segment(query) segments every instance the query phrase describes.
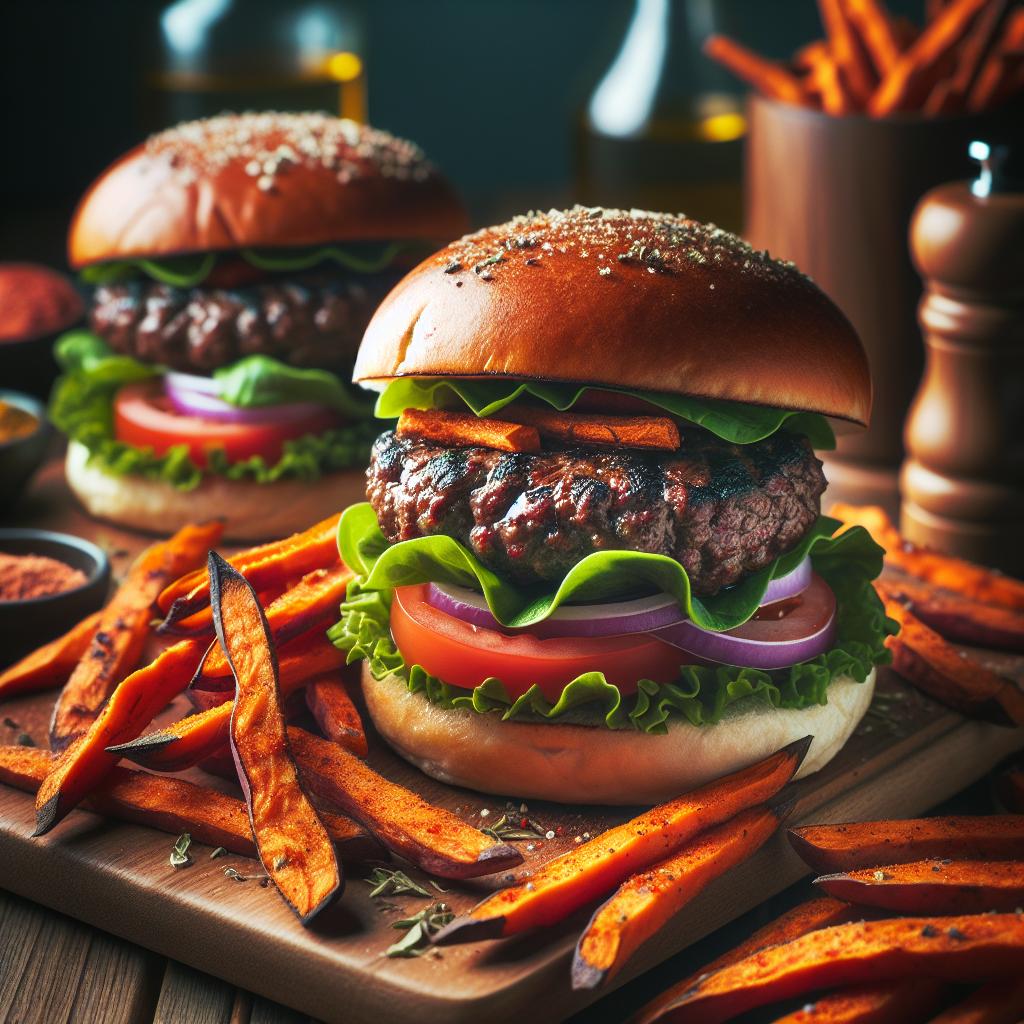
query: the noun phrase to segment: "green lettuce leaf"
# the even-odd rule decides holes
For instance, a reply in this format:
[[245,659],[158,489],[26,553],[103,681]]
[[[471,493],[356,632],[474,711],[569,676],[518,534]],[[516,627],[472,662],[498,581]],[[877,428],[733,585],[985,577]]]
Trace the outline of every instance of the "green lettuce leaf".
[[[115,354],[100,337],[82,330],[67,333],[57,342],[56,356],[64,372],[54,385],[48,414],[55,425],[72,439],[87,447],[91,462],[118,476],[131,475],[164,481],[179,489],[188,491],[198,486],[205,473],[233,480],[247,479],[266,484],[281,479],[314,480],[327,473],[366,463],[378,425],[368,418],[318,435],[309,435],[284,443],[281,459],[271,465],[259,456],[229,464],[222,450],[211,450],[206,471],[192,462],[186,446],[175,446],[162,455],[118,441],[114,436],[113,397],[123,385],[161,375],[164,369],[142,363],[130,357]],[[288,386],[295,388],[290,401],[311,400],[297,390],[296,378],[291,378]],[[234,404],[245,404],[246,388],[232,379],[241,400]],[[288,376],[271,367],[271,377],[279,381]],[[268,392],[253,384],[253,395],[264,396]]]
[[561,411],[569,410],[586,391],[606,391],[642,399],[680,418],[694,423],[732,443],[745,444],[757,442],[782,429],[807,436],[815,449],[823,450],[835,448],[835,437],[826,418],[818,414],[783,410],[729,401],[697,398],[656,392],[505,379],[478,380],[402,377],[391,381],[377,399],[376,415],[381,418],[397,418],[405,408],[427,409],[448,407],[461,402],[478,416],[491,416],[523,396],[536,398]]
[[890,660],[884,639],[896,630],[896,624],[888,618],[871,582],[880,570],[880,550],[863,528],[854,528],[832,537],[818,536],[810,551],[814,566],[832,588],[837,598],[837,634],[835,646],[828,652],[790,668],[769,672],[741,667],[681,665],[677,682],[663,685],[647,679],[639,680],[637,693],[626,697],[599,672],[586,672],[570,682],[555,703],[549,702],[535,685],[517,699],[511,698],[498,678],[488,678],[472,691],[456,688],[430,675],[419,665],[408,666],[390,636],[389,621],[392,590],[371,588],[363,575],[350,584],[339,622],[327,633],[335,645],[346,652],[348,662],[366,659],[375,679],[395,674],[404,680],[409,690],[442,707],[498,714],[504,719],[566,722],[663,734],[674,717],[696,725],[713,724],[740,704],[799,709],[827,703],[827,687],[833,679],[843,675],[863,683],[874,666]]
[[[379,528],[375,511],[367,502],[346,508],[339,521],[338,540],[341,558],[375,590],[427,582],[450,583],[473,588],[483,594],[494,617],[505,626],[516,628],[537,625],[563,604],[573,602],[619,600],[632,595],[661,592],[673,596],[690,619],[700,627],[715,630],[731,629],[745,622],[759,606],[771,579],[791,572],[821,538],[831,536],[840,522],[821,516],[797,546],[763,570],[712,596],[693,595],[688,575],[680,563],[667,556],[624,550],[595,551],[574,565],[557,586],[520,587],[493,573],[459,542],[445,535],[422,537],[390,545]],[[880,572],[882,552],[865,532],[863,536],[874,548],[861,553]]]
[[211,252],[151,259],[143,258],[108,262],[87,267],[81,273],[82,280],[89,284],[106,284],[143,276],[177,288],[190,288],[201,284],[213,270],[220,255],[238,256],[251,265],[263,270],[275,272],[302,271],[322,263],[333,263],[347,270],[359,273],[377,273],[389,267],[402,252],[423,248],[422,243],[401,241],[377,243],[352,242],[347,244],[276,249],[243,249],[230,253],[220,254]]
[[218,396],[224,401],[236,406],[247,408],[302,402],[310,402],[328,406],[350,417],[368,418],[371,414],[371,403],[357,395],[334,374],[325,370],[295,368],[266,355],[250,355],[229,366],[214,371],[213,378],[218,383]]

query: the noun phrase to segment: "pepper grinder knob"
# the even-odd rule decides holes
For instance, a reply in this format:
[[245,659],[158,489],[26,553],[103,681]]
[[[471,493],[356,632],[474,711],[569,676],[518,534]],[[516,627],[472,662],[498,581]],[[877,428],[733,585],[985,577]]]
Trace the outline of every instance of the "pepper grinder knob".
[[1020,148],[974,141],[968,151],[982,166],[976,181],[947,183],[925,194],[914,213],[910,230],[911,256],[926,285],[918,313],[926,350],[925,372],[905,424],[906,457],[900,475],[902,530],[909,540],[1016,573],[1024,573],[1024,219],[1024,173]]

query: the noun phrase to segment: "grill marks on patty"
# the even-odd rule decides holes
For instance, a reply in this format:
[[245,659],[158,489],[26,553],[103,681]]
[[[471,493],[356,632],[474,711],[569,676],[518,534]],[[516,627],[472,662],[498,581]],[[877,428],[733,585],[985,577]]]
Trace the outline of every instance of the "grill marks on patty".
[[671,453],[612,452],[581,448],[537,454],[509,454],[482,448],[451,448],[386,432],[375,442],[368,471],[368,496],[389,542],[445,533],[469,547],[486,566],[522,584],[560,580],[573,565],[594,550],[624,549],[663,554],[675,558],[686,568],[696,593],[711,594],[764,567],[799,542],[815,520],[826,483],[819,463],[805,438],[782,432],[753,445],[732,445],[696,427],[684,433],[682,449]]
[[264,354],[296,366],[331,369],[350,368],[363,333],[377,304],[397,279],[395,274],[364,275],[356,279],[316,271],[291,278],[277,278],[247,287],[179,289],[151,281],[137,280],[97,287],[90,315],[90,326],[118,352],[185,372],[204,373],[226,366],[247,355]]

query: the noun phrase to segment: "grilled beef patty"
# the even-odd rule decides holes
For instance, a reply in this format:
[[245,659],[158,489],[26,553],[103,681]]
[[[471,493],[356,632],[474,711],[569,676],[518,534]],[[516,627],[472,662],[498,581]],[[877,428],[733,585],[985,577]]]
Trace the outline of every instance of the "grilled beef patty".
[[826,483],[820,463],[803,437],[781,431],[757,444],[734,445],[696,427],[684,431],[682,448],[675,453],[577,448],[536,454],[511,454],[478,447],[452,448],[387,432],[379,436],[372,450],[367,492],[385,536],[392,542],[445,533],[469,547],[486,566],[522,584],[560,580],[572,566],[594,550],[624,549],[668,555],[685,566],[695,593],[711,594],[764,567],[797,544],[815,520]]
[[293,365],[333,370],[350,368],[363,333],[376,306],[397,279],[394,273],[348,277],[317,271],[290,278],[277,278],[245,287],[179,289],[155,282],[138,280],[97,287],[90,315],[91,328],[119,352],[185,372],[207,373],[253,354],[264,354]]

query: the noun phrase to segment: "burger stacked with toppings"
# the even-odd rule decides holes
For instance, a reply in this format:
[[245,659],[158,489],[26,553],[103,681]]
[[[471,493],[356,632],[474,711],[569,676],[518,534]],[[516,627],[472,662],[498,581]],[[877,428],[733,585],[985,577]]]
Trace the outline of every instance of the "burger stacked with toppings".
[[166,532],[199,515],[224,516],[235,539],[259,539],[293,531],[357,498],[374,430],[367,401],[348,384],[360,339],[378,302],[404,273],[442,242],[465,229],[464,212],[451,189],[414,143],[326,114],[261,114],[226,115],[178,126],[153,137],[113,165],[92,185],[76,212],[69,235],[69,261],[94,288],[87,328],[60,339],[56,352],[64,373],[53,394],[51,416],[69,436],[67,479],[90,512],[132,526]]
[[357,574],[330,637],[354,659],[362,659],[365,702],[378,730],[399,753],[439,779],[489,792],[576,802],[628,804],[659,801],[747,764],[802,736],[815,736],[802,772],[816,771],[839,751],[870,703],[889,623],[870,582],[881,570],[882,551],[861,528],[846,530],[819,512],[826,482],[814,450],[833,445],[833,424],[866,424],[871,390],[866,359],[854,331],[836,307],[802,274],[723,231],[679,216],[580,208],[529,215],[466,237],[421,263],[387,296],[371,322],[356,360],[355,381],[378,390],[377,416],[398,422],[375,440],[368,472],[367,502],[347,509],[338,526],[341,555]]

